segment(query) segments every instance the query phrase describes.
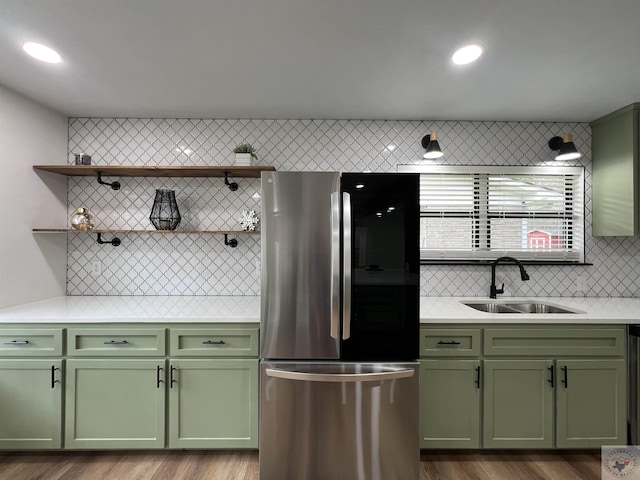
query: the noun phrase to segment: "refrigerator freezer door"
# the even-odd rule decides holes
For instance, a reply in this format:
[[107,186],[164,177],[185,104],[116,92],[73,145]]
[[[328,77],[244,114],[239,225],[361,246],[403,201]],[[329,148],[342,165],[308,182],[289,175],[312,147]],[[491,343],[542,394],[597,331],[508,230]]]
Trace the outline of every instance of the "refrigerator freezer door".
[[[350,293],[350,304],[343,320],[343,338],[341,346],[341,359],[347,361],[399,362],[416,360],[419,354],[419,176],[415,174],[367,174],[345,173],[341,179],[344,209],[344,238],[345,244],[344,289]],[[343,303],[347,306],[347,295]]]
[[392,479],[417,480],[419,475],[418,363],[390,364],[322,362],[291,363],[277,362],[263,362],[261,366],[261,381],[260,480],[387,480]]
[[338,307],[332,299],[339,299],[339,293],[335,293],[335,289],[340,287],[339,277],[332,280],[336,255],[339,259],[339,246],[332,245],[339,239],[339,229],[337,236],[335,222],[339,215],[338,205],[331,199],[340,187],[340,177],[338,172],[262,172],[261,262],[262,266],[261,289],[261,357],[279,359],[339,359],[339,339],[335,338]]

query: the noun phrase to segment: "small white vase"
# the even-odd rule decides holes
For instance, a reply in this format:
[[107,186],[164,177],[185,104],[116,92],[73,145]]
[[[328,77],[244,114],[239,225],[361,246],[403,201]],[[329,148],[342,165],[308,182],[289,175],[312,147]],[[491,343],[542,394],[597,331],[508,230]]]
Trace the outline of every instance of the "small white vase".
[[251,154],[247,153],[236,153],[235,156],[235,165],[240,166],[251,166],[253,163],[253,158]]

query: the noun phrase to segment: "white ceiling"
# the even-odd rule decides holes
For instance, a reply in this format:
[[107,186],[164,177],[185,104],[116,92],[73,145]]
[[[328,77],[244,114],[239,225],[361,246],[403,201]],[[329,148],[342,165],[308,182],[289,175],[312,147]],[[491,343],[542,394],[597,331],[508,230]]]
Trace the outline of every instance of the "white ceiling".
[[[0,0],[0,83],[69,116],[336,119],[589,121],[640,99],[640,0]],[[57,65],[43,64],[25,55],[20,48],[25,41],[38,41],[54,47],[66,61]],[[449,59],[455,48],[472,40],[486,44],[486,53],[478,63],[458,68]]]

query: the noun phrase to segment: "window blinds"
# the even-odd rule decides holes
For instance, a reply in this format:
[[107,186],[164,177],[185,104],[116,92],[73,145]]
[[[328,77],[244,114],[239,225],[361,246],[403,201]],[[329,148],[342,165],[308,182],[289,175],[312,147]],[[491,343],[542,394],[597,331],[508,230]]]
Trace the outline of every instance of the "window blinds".
[[420,171],[420,238],[421,258],[429,260],[452,260],[461,259],[490,260],[507,254],[522,260],[584,262],[584,169],[580,167],[484,167],[480,166],[456,167],[410,165],[398,171]]

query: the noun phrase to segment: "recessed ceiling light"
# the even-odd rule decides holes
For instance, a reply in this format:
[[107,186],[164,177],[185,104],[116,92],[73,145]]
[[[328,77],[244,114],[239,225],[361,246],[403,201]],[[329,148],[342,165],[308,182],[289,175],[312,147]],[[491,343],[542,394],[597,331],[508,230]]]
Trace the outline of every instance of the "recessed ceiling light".
[[479,58],[482,54],[484,50],[483,46],[479,44],[471,44],[460,48],[453,54],[452,59],[453,62],[458,65],[462,65],[467,64],[473,62]]
[[44,45],[34,42],[28,42],[23,45],[23,49],[26,53],[35,58],[41,61],[49,63],[60,63],[62,60],[61,56],[54,50]]

